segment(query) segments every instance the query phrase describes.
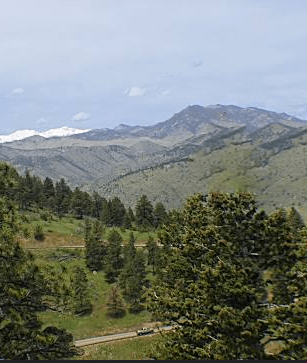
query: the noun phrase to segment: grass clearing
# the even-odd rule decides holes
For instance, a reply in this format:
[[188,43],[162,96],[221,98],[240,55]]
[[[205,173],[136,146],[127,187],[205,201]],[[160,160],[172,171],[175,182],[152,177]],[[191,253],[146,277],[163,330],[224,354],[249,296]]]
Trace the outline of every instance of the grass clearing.
[[161,338],[158,336],[145,336],[143,337],[133,338],[100,344],[84,347],[83,346],[84,353],[82,356],[74,358],[76,360],[147,360],[151,359],[151,354],[154,353],[155,346],[154,344]]
[[91,337],[125,331],[128,331],[141,328],[145,324],[151,322],[151,314],[144,310],[138,314],[132,314],[127,311],[125,316],[118,319],[107,317],[107,308],[106,306],[108,295],[112,285],[108,284],[105,280],[104,272],[99,272],[96,274],[91,273],[86,267],[84,258],[82,258],[83,251],[76,250],[76,253],[79,253],[80,258],[75,258],[63,261],[56,260],[54,261],[47,258],[53,256],[69,255],[73,250],[64,250],[60,249],[55,251],[35,251],[36,261],[37,265],[43,269],[46,264],[52,265],[58,268],[61,264],[65,266],[67,270],[67,274],[63,274],[62,278],[69,282],[71,272],[77,266],[83,267],[86,272],[90,286],[90,294],[93,307],[93,311],[91,315],[83,316],[76,316],[70,313],[63,313],[51,311],[42,312],[39,315],[45,326],[54,325],[60,328],[64,328],[73,334],[76,340]]
[[[41,219],[39,213],[27,212],[24,216],[25,221],[23,221],[21,229],[27,229],[30,235],[26,238],[24,235],[20,235],[19,240],[22,247],[27,248],[51,248],[67,246],[84,246],[84,220],[78,220],[69,216],[59,218],[53,215],[46,221]],[[124,244],[127,243],[130,237],[130,233],[133,232],[136,240],[136,245],[145,245],[150,235],[157,240],[157,231],[144,231],[132,230],[116,227],[105,227],[103,233],[103,239],[107,240],[110,231],[114,229],[122,236]],[[44,236],[44,241],[37,241],[34,237],[34,229],[37,224],[42,225]]]

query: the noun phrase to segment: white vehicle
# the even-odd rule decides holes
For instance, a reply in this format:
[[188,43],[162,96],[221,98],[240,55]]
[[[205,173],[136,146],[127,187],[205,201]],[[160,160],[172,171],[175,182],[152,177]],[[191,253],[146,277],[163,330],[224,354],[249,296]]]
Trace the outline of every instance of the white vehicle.
[[145,335],[154,333],[154,329],[150,328],[143,327],[141,330],[137,330],[137,335]]

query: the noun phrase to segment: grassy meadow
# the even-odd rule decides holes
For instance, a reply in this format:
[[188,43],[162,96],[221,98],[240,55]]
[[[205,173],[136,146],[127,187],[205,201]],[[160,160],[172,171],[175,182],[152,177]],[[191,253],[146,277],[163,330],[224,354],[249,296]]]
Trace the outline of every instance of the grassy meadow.
[[74,358],[77,360],[146,360],[150,359],[152,353],[154,354],[155,347],[154,344],[161,338],[156,335],[154,336],[145,336],[137,338],[133,338],[89,346],[83,347],[84,353],[82,356]]

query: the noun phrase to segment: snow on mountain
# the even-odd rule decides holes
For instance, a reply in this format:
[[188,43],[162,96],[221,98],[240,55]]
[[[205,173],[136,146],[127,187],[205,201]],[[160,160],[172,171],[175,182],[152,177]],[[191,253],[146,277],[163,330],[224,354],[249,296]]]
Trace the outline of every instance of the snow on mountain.
[[9,142],[20,140],[33,136],[37,136],[35,135],[41,136],[45,138],[56,137],[66,136],[83,133],[86,132],[91,131],[91,129],[78,129],[66,127],[64,125],[64,127],[52,129],[42,132],[37,131],[28,129],[20,130],[14,132],[8,135],[0,135],[0,143],[4,143]]

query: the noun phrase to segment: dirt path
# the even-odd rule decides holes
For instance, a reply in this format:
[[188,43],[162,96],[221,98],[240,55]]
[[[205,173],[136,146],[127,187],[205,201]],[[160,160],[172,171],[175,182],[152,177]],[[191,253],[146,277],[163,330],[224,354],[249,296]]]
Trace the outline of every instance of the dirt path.
[[[122,333],[103,336],[79,340],[75,341],[75,345],[79,347],[91,345],[104,343],[108,342],[122,339],[135,338],[140,338],[148,335],[138,335],[136,331],[132,331],[130,332]],[[154,333],[149,334],[152,335],[159,333],[161,330],[166,331],[172,330],[175,327],[169,326],[162,326],[164,327],[155,328],[153,332]]]

